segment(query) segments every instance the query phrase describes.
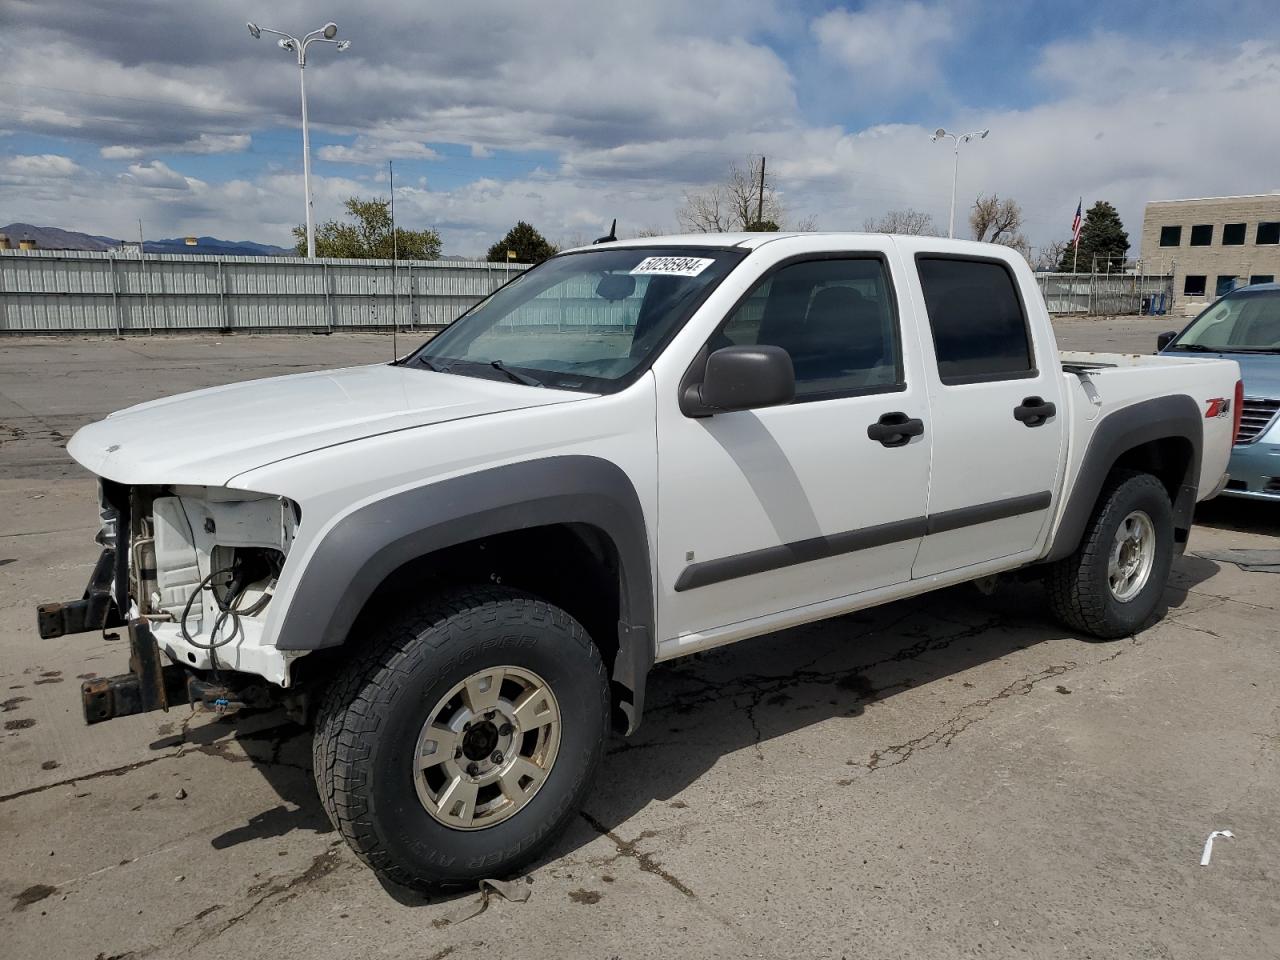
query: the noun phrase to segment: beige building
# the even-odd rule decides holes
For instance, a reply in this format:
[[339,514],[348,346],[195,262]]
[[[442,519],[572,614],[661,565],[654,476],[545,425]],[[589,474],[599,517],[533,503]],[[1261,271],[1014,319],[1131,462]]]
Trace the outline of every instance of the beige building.
[[1280,193],[1248,196],[1207,198],[1148,202],[1145,209],[1141,242],[1141,256],[1146,272],[1173,274],[1175,304],[1193,312],[1239,285],[1276,281],[1280,276]]

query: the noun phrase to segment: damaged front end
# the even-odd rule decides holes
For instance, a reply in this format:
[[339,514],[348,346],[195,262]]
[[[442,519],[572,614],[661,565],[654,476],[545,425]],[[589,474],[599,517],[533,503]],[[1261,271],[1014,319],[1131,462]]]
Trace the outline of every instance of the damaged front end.
[[271,600],[301,515],[295,504],[280,497],[217,487],[173,486],[128,486],[105,479],[100,480],[101,528],[96,538],[103,548],[82,599],[40,605],[36,613],[39,632],[45,638],[125,627],[130,649],[128,673],[83,682],[82,703],[87,724],[138,713],[166,709],[173,703],[200,703],[223,712],[272,700],[275,693],[289,686],[289,667],[296,654],[283,654],[269,642],[266,624]]

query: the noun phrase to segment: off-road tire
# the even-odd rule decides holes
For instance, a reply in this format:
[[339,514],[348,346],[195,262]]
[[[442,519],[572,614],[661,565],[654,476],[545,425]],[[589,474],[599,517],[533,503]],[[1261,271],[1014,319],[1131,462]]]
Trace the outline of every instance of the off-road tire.
[[[448,590],[405,610],[347,641],[361,647],[324,692],[317,713],[312,756],[317,789],[329,818],[357,855],[384,880],[428,893],[473,885],[481,878],[508,876],[533,860],[566,826],[593,780],[609,730],[610,703],[607,673],[597,649],[581,625],[561,609],[514,590],[486,586]],[[545,782],[523,808],[509,818],[482,830],[455,830],[429,815],[416,793],[412,770],[417,738],[431,706],[453,686],[476,671],[501,664],[533,670],[554,690],[561,714],[561,747]]]
[[[1172,511],[1167,491],[1159,479],[1148,473],[1130,470],[1115,470],[1107,480],[1076,552],[1050,566],[1044,580],[1050,605],[1055,615],[1072,628],[1100,639],[1113,639],[1131,635],[1149,624],[1154,617],[1166,585],[1173,555],[1173,530]],[[1123,602],[1116,599],[1109,584],[1108,564],[1117,528],[1134,509],[1144,511],[1153,523],[1156,538],[1154,560],[1144,587],[1132,598]]]

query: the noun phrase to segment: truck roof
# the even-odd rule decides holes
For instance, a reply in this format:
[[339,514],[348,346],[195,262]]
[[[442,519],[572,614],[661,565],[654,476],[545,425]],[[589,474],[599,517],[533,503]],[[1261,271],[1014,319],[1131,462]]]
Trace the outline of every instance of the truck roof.
[[[755,249],[769,243],[811,237],[828,237],[854,245],[860,239],[872,236],[883,237],[888,234],[855,231],[782,231],[778,232],[746,232],[694,233],[639,237],[607,242],[610,247],[665,246],[731,248]],[[902,235],[902,239],[924,242],[940,251],[973,252],[999,245],[968,240],[958,240],[941,237]],[[594,244],[571,248],[577,250],[590,249]],[[999,247],[1004,251],[1011,248]]]

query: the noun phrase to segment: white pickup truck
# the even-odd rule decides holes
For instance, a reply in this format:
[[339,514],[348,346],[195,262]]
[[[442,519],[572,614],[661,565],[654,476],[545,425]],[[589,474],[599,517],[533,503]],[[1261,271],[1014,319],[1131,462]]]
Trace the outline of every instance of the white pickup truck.
[[239,383],[134,406],[78,431],[67,450],[100,479],[103,552],[83,598],[39,608],[43,636],[127,626],[130,672],[84,684],[84,710],[89,723],[191,700],[225,710],[277,700],[315,724],[314,777],[330,818],[362,859],[386,879],[431,891],[517,870],[546,848],[587,792],[611,727],[630,733],[640,722],[646,677],[656,662],[1010,570],[1043,577],[1050,606],[1073,631],[1104,639],[1129,635],[1155,617],[1173,556],[1186,547],[1195,503],[1220,491],[1241,406],[1238,365],[1218,359],[1058,354],[1048,314],[1026,262],[1005,247],[930,238],[835,233],[694,235],[606,243],[562,253],[507,284],[417,351],[397,362]]

